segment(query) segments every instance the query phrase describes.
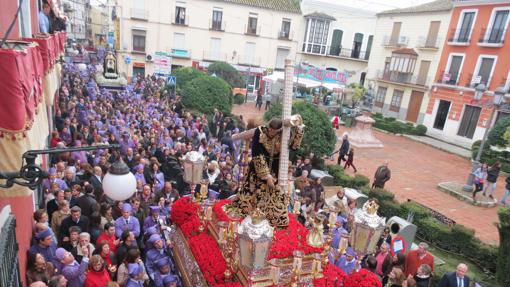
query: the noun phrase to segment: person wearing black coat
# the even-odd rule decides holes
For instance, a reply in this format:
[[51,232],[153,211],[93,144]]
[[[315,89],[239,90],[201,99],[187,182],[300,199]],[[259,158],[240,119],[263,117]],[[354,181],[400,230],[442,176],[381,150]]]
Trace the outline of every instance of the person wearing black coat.
[[453,272],[445,274],[442,278],[437,286],[440,287],[469,287],[470,285],[470,278],[464,274],[468,273],[467,272],[468,268],[464,263],[460,263],[457,267],[457,268],[456,272]]
[[487,173],[487,177],[486,179],[487,183],[484,187],[483,196],[486,196],[486,193],[488,193],[490,198],[493,199],[493,192],[495,191],[496,187],[496,183],[499,176],[501,165],[499,162],[495,162],[488,170]]
[[84,216],[89,217],[95,212],[99,212],[99,207],[94,195],[95,188],[90,185],[86,185],[84,189],[85,194],[78,199],[77,206],[79,206],[81,210],[81,212]]
[[63,220],[60,227],[60,234],[61,238],[59,238],[59,242],[63,242],[62,238],[69,237],[69,228],[73,226],[77,226],[80,227],[81,232],[88,232],[89,224],[89,219],[85,216],[81,214],[81,208],[77,206],[74,206],[71,210],[71,216],[68,217]]
[[346,133],[343,137],[342,144],[339,150],[339,156],[337,162],[339,165],[343,162],[341,161],[346,161],[345,157],[348,153],[350,148],[350,144],[348,139],[348,135]]

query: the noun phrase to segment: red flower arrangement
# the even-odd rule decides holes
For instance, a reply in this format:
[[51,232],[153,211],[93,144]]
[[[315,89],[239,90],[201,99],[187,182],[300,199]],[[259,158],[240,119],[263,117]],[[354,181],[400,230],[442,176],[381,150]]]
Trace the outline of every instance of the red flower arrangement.
[[270,260],[274,258],[283,258],[292,257],[293,251],[298,250],[302,251],[306,254],[315,253],[321,253],[323,250],[323,248],[315,248],[307,244],[307,236],[309,232],[301,223],[299,223],[293,214],[289,214],[289,224],[287,228],[275,231],[272,245],[268,253],[267,260]]
[[226,263],[214,238],[207,233],[202,233],[189,239],[188,244],[206,280],[210,285],[221,284],[225,284],[225,279],[223,274],[226,269]]
[[188,240],[192,237],[199,234],[200,233],[199,228],[201,224],[200,220],[199,220],[198,216],[191,216],[187,222],[183,223],[180,227],[184,235]]
[[313,284],[317,287],[331,287],[342,286],[342,283],[347,276],[347,274],[342,270],[336,266],[331,264],[327,264],[329,265],[323,270],[323,273],[324,277],[319,279],[314,279]]
[[172,204],[171,220],[175,223],[180,227],[186,222],[190,220],[192,216],[198,218],[197,212],[200,206],[191,201],[191,197],[184,197],[179,199]]
[[[234,220],[230,218],[229,217],[225,211],[223,210],[223,206],[232,202],[231,200],[227,199],[223,199],[214,204],[213,208],[213,212],[215,215],[218,222],[221,221],[223,221],[228,222]],[[241,220],[240,218],[239,221]]]
[[344,283],[344,287],[382,287],[382,283],[381,282],[377,276],[371,272],[365,269],[361,269],[361,270],[357,272],[353,272],[350,276],[345,278]]

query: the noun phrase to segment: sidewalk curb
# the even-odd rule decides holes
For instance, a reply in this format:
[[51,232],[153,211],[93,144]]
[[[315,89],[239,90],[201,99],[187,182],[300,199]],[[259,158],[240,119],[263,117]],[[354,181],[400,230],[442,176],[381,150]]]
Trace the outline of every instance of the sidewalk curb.
[[482,201],[478,201],[474,202],[471,196],[469,196],[469,193],[463,191],[459,191],[449,186],[452,183],[448,182],[442,182],[437,185],[437,189],[467,203],[478,207],[492,208],[497,206],[497,201],[490,201],[486,200]]

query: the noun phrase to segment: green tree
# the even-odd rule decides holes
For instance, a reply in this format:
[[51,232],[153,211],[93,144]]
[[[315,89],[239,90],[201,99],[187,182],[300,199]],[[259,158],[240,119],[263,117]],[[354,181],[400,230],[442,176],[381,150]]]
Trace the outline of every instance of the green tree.
[[353,89],[352,103],[352,107],[355,107],[358,102],[362,99],[367,90],[367,89],[357,83],[350,83],[348,87]]
[[[336,136],[328,117],[326,113],[310,103],[302,102],[297,102],[293,104],[292,110],[292,114],[299,114],[302,116],[305,126],[305,130],[303,139],[299,153],[302,154],[308,154],[312,152],[319,157],[329,154],[333,151],[336,143]],[[267,121],[274,117],[281,117],[282,111],[282,105],[274,105],[264,114],[264,119]]]
[[176,77],[177,91],[182,93],[182,89],[186,86],[186,84],[196,78],[201,77],[205,77],[206,75],[205,73],[201,72],[194,68],[188,67],[182,67],[184,68],[179,68],[172,71],[172,75]]
[[504,145],[506,146],[510,146],[510,127],[507,127],[503,135],[503,139],[504,139],[506,144]]
[[209,115],[213,114],[215,108],[227,114],[231,113],[233,102],[233,98],[230,87],[223,79],[215,77],[206,76],[202,77],[198,77],[192,80],[185,85],[182,91],[182,102],[185,107],[196,110]]
[[245,88],[245,81],[239,72],[231,65],[225,62],[216,62],[208,66],[207,70],[209,75],[213,75],[214,74],[218,77],[223,79],[232,87],[241,88]]
[[500,208],[498,211],[498,215],[500,223],[498,225],[500,239],[499,252],[497,261],[496,275],[497,279],[501,286],[510,286],[510,247],[510,207]]

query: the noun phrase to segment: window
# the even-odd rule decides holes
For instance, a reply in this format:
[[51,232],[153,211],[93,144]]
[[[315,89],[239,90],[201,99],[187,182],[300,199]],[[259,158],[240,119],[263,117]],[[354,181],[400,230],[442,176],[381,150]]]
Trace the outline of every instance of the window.
[[441,100],[440,100],[435,120],[433,126],[436,129],[443,130],[446,122],[450,107],[451,103],[452,102]]
[[385,87],[379,87],[374,99],[374,105],[378,107],[383,108],[386,94],[387,92],[387,88]]
[[176,49],[185,50],[185,34],[181,33],[174,33],[173,42],[173,48]]
[[369,60],[370,55],[373,41],[374,36],[372,35],[370,35],[368,39],[365,55],[364,59],[367,60]]
[[470,42],[470,38],[476,15],[476,11],[470,10],[466,10],[468,11],[463,11],[462,14],[460,21],[458,25],[456,33],[457,37],[456,36],[455,42],[466,43]]
[[488,29],[484,39],[481,42],[494,43],[498,44],[503,42],[504,36],[506,32],[506,29],[508,25],[509,18],[510,8],[496,8],[493,12],[489,29]]
[[402,26],[402,22],[394,22],[393,25],[392,32],[390,37],[389,44],[391,46],[397,46],[399,41],[401,26]]
[[438,47],[438,42],[437,44],[439,30],[441,22],[442,21],[431,21],[429,27],[429,29],[424,47],[427,47],[434,48]]
[[245,55],[243,60],[244,64],[248,64],[253,65],[255,64],[255,62],[256,44],[252,42],[246,42],[245,49]]
[[146,46],[145,48],[146,40],[146,33],[145,31],[137,30],[133,30],[133,51],[145,53],[145,52]]
[[290,53],[290,49],[286,48],[277,48],[276,66],[276,69],[284,69],[285,67],[285,60],[289,54]]
[[281,30],[278,38],[289,39],[290,35],[290,30],[291,20],[289,19],[283,19],[282,21],[282,25]]
[[332,42],[331,40],[330,51],[330,55],[339,56],[341,51],[342,45],[343,30],[336,29],[333,31]]
[[475,70],[474,76],[471,80],[471,85],[474,86],[481,83],[485,84],[488,87],[490,83],[492,75],[495,65],[497,58],[497,56],[485,55],[481,55],[478,60]]
[[356,33],[354,39],[353,45],[351,53],[351,58],[356,58],[356,59],[360,58],[362,42],[363,42],[363,34],[359,33]]
[[457,85],[460,77],[460,71],[461,71],[464,59],[464,55],[462,54],[450,54],[450,57],[447,66],[446,72],[442,77],[442,82],[446,84],[453,85]]
[[186,9],[187,8],[183,7],[176,6],[175,19],[175,24],[185,25],[186,21]]
[[211,44],[210,60],[218,60],[220,59],[221,43],[221,39],[219,38],[211,38],[210,46]]
[[253,13],[250,13],[248,20],[248,26],[246,34],[257,35],[257,20],[258,22],[257,14]]
[[304,44],[303,45],[303,52],[319,54],[326,54],[327,38],[328,38],[329,28],[330,21],[324,19],[316,18],[308,18]]
[[394,90],[389,109],[390,111],[399,112],[401,103],[402,101],[403,93],[405,93],[401,90]]
[[476,129],[480,114],[482,108],[474,106],[466,105],[465,106],[464,113],[462,119],[458,132],[458,135],[464,137],[472,139]]
[[211,28],[215,30],[219,30],[221,31],[223,30],[222,25],[222,11],[217,10],[213,10],[213,13],[212,24]]

